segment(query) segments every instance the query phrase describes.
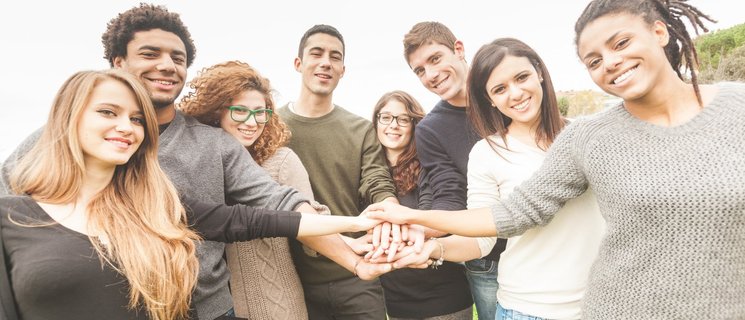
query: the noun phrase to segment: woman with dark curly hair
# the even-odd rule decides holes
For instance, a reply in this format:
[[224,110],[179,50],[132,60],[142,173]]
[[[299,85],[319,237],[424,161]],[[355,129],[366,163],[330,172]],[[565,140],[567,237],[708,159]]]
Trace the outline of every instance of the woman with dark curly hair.
[[[290,131],[274,112],[274,104],[270,82],[248,64],[238,61],[228,61],[204,69],[188,84],[193,91],[183,98],[179,105],[180,110],[205,124],[222,128],[236,138],[250,153],[255,161],[269,172],[270,176],[282,185],[288,185],[298,190],[309,198],[313,196],[307,172],[296,154],[285,146],[290,138]],[[226,246],[227,263],[231,273],[231,287],[236,315],[253,319],[307,319],[307,314],[301,284],[293,263],[286,238],[265,238]]]
[[[467,280],[462,266],[448,261],[437,268],[429,269],[406,269],[396,270],[381,277],[381,283],[384,289],[386,307],[389,319],[472,319],[472,302]],[[425,115],[423,108],[411,95],[402,91],[391,91],[381,97],[374,108],[372,120],[379,140],[385,149],[387,163],[391,171],[400,204],[411,208],[431,210],[432,194],[429,183],[417,157],[414,136],[416,125]]]

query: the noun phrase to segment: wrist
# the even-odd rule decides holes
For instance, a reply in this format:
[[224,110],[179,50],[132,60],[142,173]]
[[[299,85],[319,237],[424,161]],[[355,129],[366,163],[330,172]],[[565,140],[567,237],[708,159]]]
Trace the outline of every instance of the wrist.
[[430,251],[430,256],[433,261],[431,265],[432,269],[436,269],[444,263],[444,259],[445,249],[443,244],[436,238],[432,238],[430,239],[436,246],[436,247],[431,253]]
[[363,260],[363,258],[358,258],[360,259],[357,259],[353,266],[353,267],[352,271],[355,276],[358,276],[357,268],[358,268],[360,264]]

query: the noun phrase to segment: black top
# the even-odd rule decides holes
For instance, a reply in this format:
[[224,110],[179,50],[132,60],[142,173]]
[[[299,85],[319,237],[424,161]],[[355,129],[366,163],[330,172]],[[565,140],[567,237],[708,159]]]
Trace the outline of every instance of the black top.
[[[467,208],[467,170],[470,151],[475,143],[480,140],[467,116],[465,107],[456,107],[441,99],[417,126],[415,136],[418,156],[423,168],[427,171],[433,194],[432,209],[439,210],[462,210]],[[498,239],[493,250],[484,258],[495,261],[499,261],[499,256],[506,246],[506,239]]]
[[[2,230],[2,239],[11,286],[21,319],[148,319],[144,309],[128,310],[128,286],[126,279],[106,264],[102,264],[87,235],[69,229],[59,224],[40,227],[21,226],[10,221],[32,225],[53,221],[45,211],[32,199],[26,196],[2,196],[0,200],[0,226]],[[293,237],[297,235],[301,214],[294,212],[265,210],[242,206],[211,205],[183,199],[190,225],[205,239],[224,242],[241,241],[270,236]]]
[[[400,318],[422,318],[438,316],[453,313],[464,309],[473,304],[470,290],[462,265],[450,262],[446,262],[437,269],[400,269],[381,276],[381,283],[383,287],[387,311],[390,316]],[[423,171],[418,188],[407,194],[398,198],[400,204],[410,208],[414,208],[426,210],[431,208],[432,193]]]

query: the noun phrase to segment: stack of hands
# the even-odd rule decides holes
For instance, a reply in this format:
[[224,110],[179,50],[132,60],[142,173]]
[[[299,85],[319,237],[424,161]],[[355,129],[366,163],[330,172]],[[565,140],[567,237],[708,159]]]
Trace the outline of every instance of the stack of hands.
[[432,253],[440,248],[434,239],[426,240],[426,228],[419,225],[409,223],[418,210],[411,209],[391,202],[385,201],[371,205],[358,216],[359,225],[370,227],[366,235],[356,239],[346,238],[347,243],[363,260],[359,267],[355,265],[355,271],[361,279],[372,279],[394,269],[407,268],[425,268],[437,265],[436,260],[439,256],[431,258]]

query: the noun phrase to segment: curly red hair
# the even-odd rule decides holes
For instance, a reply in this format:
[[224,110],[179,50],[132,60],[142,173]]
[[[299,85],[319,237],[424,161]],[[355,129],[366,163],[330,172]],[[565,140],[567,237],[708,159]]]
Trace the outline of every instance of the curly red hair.
[[405,107],[407,114],[413,118],[411,126],[411,137],[410,142],[400,156],[395,166],[391,165],[390,161],[387,161],[399,196],[403,196],[414,190],[417,186],[418,180],[421,173],[421,166],[417,157],[416,148],[414,137],[417,123],[422,120],[425,114],[424,110],[416,99],[404,91],[397,90],[391,92],[385,93],[376,104],[373,111],[372,120],[376,130],[379,125],[377,117],[383,107],[391,100],[396,100],[402,103]]
[[[239,61],[228,61],[202,69],[194,79],[189,84],[189,88],[193,90],[185,96],[178,104],[178,108],[188,115],[192,116],[202,123],[215,127],[220,127],[220,120],[227,107],[235,97],[248,90],[254,90],[261,93],[265,99],[267,109],[275,110],[270,83],[268,79],[261,76],[256,70],[246,63]],[[266,124],[263,132],[255,142],[247,148],[255,161],[260,165],[275,153],[281,147],[286,145],[292,135],[286,125],[275,112]]]

